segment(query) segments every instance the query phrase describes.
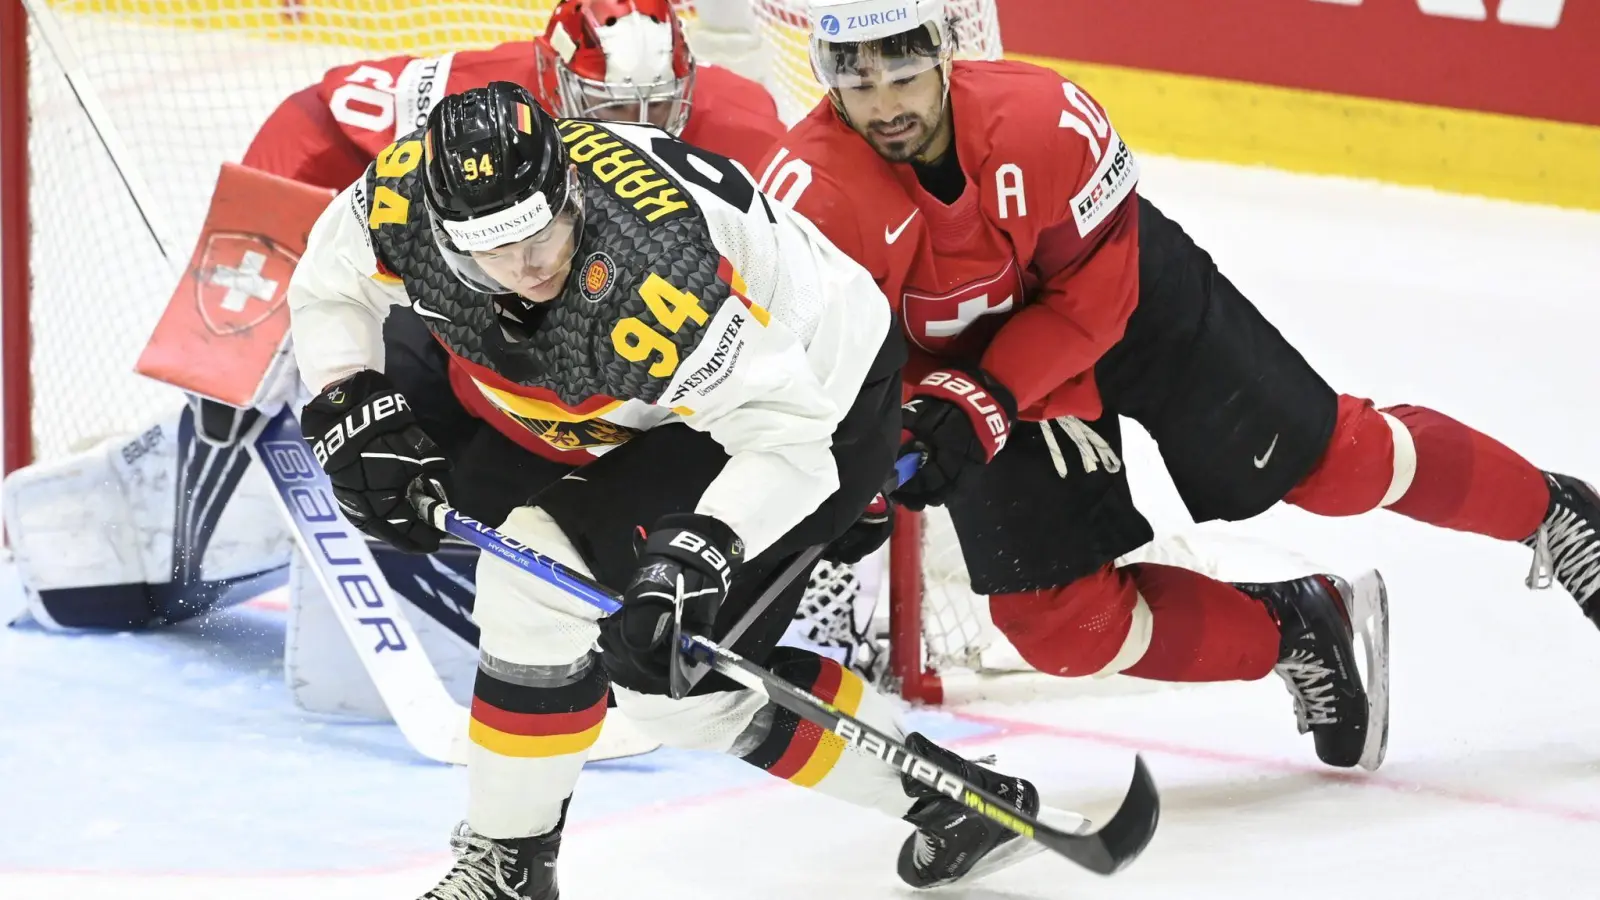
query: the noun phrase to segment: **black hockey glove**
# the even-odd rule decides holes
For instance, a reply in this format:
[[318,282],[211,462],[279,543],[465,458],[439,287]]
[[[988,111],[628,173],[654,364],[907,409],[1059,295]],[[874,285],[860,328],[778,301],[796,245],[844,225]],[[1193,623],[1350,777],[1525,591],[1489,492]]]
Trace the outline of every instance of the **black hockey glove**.
[[634,577],[624,593],[622,609],[599,622],[603,663],[615,684],[646,694],[675,694],[673,671],[682,672],[682,661],[677,649],[677,633],[708,634],[726,597],[732,577],[743,561],[744,545],[730,527],[716,518],[695,514],[672,514],[662,517],[645,538]]
[[1017,412],[1011,392],[975,367],[969,371],[945,369],[932,372],[911,389],[911,397],[903,406],[903,426],[909,434],[899,453],[925,453],[923,464],[916,474],[893,493],[894,499],[909,509],[919,511],[927,506],[943,504],[969,468],[987,464],[1004,447]]
[[363,533],[409,553],[432,553],[438,549],[441,534],[422,521],[407,499],[408,487],[420,478],[423,491],[441,500],[445,494],[436,477],[451,468],[436,444],[420,427],[404,396],[379,371],[363,370],[328,387],[305,407],[300,418],[302,433],[332,482],[334,495],[347,519]]
[[889,539],[893,531],[895,503],[885,493],[878,493],[846,532],[827,546],[822,555],[825,561],[846,565],[853,565],[878,549]]

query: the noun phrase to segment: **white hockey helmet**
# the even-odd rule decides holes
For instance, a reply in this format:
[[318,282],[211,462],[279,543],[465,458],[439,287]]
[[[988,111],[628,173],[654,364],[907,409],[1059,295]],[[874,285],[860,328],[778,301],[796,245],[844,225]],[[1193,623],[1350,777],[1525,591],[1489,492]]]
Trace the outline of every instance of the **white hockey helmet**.
[[954,57],[955,43],[944,0],[807,0],[807,10],[811,22],[810,59],[815,76],[831,92],[878,82],[912,78],[934,68],[944,68],[948,86],[948,66]]

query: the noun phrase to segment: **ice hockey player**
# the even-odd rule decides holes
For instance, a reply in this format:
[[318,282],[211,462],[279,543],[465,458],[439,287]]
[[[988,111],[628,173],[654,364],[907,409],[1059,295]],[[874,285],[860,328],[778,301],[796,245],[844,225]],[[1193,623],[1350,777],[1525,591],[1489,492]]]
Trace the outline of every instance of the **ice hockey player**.
[[[915,885],[943,883],[1022,857],[1025,847],[941,794],[936,796],[724,679],[711,675],[683,700],[667,697],[672,615],[692,631],[719,633],[750,605],[766,578],[802,549],[844,533],[881,487],[899,445],[902,339],[872,278],[797,215],[769,203],[742,170],[650,126],[550,119],[521,86],[498,81],[436,103],[425,128],[389,146],[319,219],[289,289],[299,369],[316,396],[302,412],[302,427],[349,518],[369,535],[409,550],[429,551],[440,539],[405,500],[414,485],[430,491],[445,462],[385,374],[380,328],[391,307],[410,305],[498,408],[548,440],[613,448],[569,478],[557,477],[499,525],[504,533],[623,592],[623,610],[603,620],[581,602],[485,554],[476,576],[481,658],[473,705],[469,816],[452,841],[458,861],[428,898],[556,898],[555,862],[567,800],[606,710],[608,680],[622,709],[644,730],[671,745],[728,752],[785,779],[907,820],[919,828],[901,851],[901,875]],[[773,648],[799,600],[797,584],[735,649],[891,734],[903,734],[893,704],[839,666],[806,651]],[[912,733],[906,741],[1032,811],[1039,799],[1028,781],[989,772]]]
[[[531,41],[510,41],[489,50],[464,51],[431,58],[402,56],[334,68],[319,83],[288,97],[261,127],[242,161],[248,166],[338,191],[356,181],[376,155],[391,142],[422,126],[430,109],[443,96],[504,79],[529,87],[548,111],[558,116],[650,120],[694,145],[753,167],[784,130],[771,95],[759,84],[719,66],[696,62],[685,39],[682,24],[669,0],[565,0],[553,10],[544,34]],[[547,465],[539,460],[517,461],[516,448],[481,430],[479,419],[520,448],[549,462],[572,466],[593,460],[589,449],[544,441],[502,415],[456,362],[443,353],[414,314],[404,310],[384,323],[392,376],[407,395],[428,394],[419,410],[450,457],[498,449],[498,464],[515,466],[537,482]],[[515,505],[515,491],[483,490],[471,482],[451,494],[457,506],[487,520],[498,520]]]
[[1568,476],[1543,472],[1496,441],[1432,409],[1410,405],[1384,408],[1332,389],[1180,228],[1137,191],[1138,163],[1103,111],[1082,89],[1052,71],[1020,62],[953,62],[953,31],[942,0],[811,0],[811,62],[829,94],[775,149],[761,171],[770,196],[797,209],[871,272],[897,311],[912,346],[906,424],[928,462],[895,496],[910,508],[944,504],[951,514],[976,593],[989,595],[993,619],[1034,667],[1061,675],[1116,673],[1164,681],[1258,679],[1277,667],[1324,763],[1351,767],[1381,749],[1352,660],[1348,600],[1340,580],[1325,575],[1269,584],[1227,584],[1180,568],[1110,563],[1151,538],[1151,528],[1132,503],[1120,456],[1119,415],[1138,421],[1154,439],[1195,521],[1249,519],[1282,500],[1322,515],[1351,515],[1382,508],[1434,525],[1527,544],[1536,550],[1534,579],[1558,581],[1600,622],[1600,504],[1590,486]]
[[563,0],[553,11],[542,37],[507,42],[486,50],[468,50],[431,57],[400,56],[345,65],[329,70],[320,82],[286,97],[261,127],[242,159],[245,165],[338,191],[355,181],[379,150],[420,126],[441,97],[500,80],[522,84],[533,91],[548,111],[557,116],[646,121],[663,127],[693,144],[753,168],[784,129],[771,96],[761,85],[726,68],[695,61],[670,0]]

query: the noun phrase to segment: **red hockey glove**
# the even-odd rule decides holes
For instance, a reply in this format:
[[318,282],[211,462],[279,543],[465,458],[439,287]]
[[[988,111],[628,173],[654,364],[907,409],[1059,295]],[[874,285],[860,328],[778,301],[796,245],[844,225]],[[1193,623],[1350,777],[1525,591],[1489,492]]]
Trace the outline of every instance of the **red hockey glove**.
[[929,505],[942,505],[970,467],[988,464],[1005,445],[1017,413],[1015,401],[1008,390],[979,369],[966,370],[944,369],[931,373],[912,389],[910,398],[903,407],[903,424],[909,435],[900,452],[922,452],[926,459],[916,475],[894,492],[894,499],[911,510],[920,510]]

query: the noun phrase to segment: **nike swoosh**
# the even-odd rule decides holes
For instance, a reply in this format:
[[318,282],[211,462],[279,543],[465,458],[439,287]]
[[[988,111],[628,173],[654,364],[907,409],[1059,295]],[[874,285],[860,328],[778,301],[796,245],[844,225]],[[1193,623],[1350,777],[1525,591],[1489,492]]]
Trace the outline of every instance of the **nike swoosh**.
[[1279,434],[1275,434],[1265,453],[1259,457],[1254,458],[1253,461],[1256,468],[1260,469],[1265,467],[1270,459],[1274,451],[1279,438]]
[[919,210],[914,210],[898,228],[891,230],[886,227],[885,232],[886,243],[891,245],[896,242],[916,215]]
[[412,305],[416,313],[421,316],[429,317],[445,321],[450,321],[448,317],[425,307],[419,302],[414,301]]

